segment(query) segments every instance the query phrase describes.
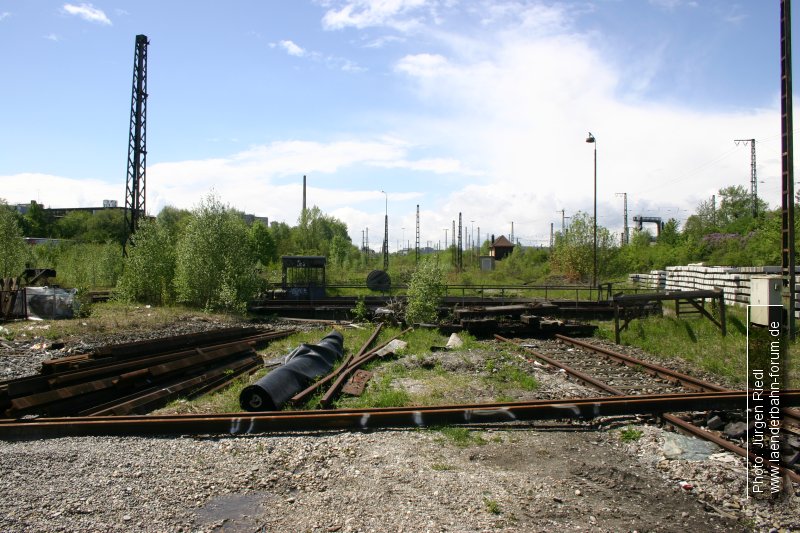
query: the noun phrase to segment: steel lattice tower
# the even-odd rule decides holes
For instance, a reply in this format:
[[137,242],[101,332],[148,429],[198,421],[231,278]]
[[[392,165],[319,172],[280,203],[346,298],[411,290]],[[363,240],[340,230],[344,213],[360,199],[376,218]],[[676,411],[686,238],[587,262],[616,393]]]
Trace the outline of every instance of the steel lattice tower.
[[419,208],[419,204],[417,204],[416,209],[416,230],[415,253],[415,261],[418,265],[420,253],[420,227]]
[[751,190],[752,214],[753,218],[757,218],[758,212],[757,177],[756,154],[756,143],[755,139],[735,139],[734,141],[737,146],[740,142],[745,145],[749,143],[751,147]]
[[147,68],[147,47],[149,43],[147,36],[141,34],[136,36],[133,75],[128,152],[125,211],[126,243],[137,229],[139,218],[145,214],[146,210],[146,134]]
[[457,267],[460,272],[463,268],[463,253],[462,230],[462,213],[459,213],[458,228],[458,237],[457,260]]

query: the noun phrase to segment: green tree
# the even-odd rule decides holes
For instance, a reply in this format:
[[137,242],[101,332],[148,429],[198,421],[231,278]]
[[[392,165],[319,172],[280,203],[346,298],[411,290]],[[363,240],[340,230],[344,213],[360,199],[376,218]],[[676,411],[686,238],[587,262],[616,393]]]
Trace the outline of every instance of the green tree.
[[124,270],[117,286],[119,299],[159,305],[171,303],[175,298],[174,282],[176,267],[175,243],[168,227],[157,220],[153,221],[145,219],[141,223],[136,233],[132,236],[125,260]]
[[85,232],[79,239],[85,242],[101,243],[112,242],[122,245],[126,237],[126,231],[124,219],[124,212],[120,209],[104,209],[96,212],[88,219]]
[[681,240],[681,235],[678,221],[672,217],[665,224],[657,238],[657,242],[660,244],[664,244],[670,246],[676,246]]
[[343,266],[352,247],[350,240],[345,238],[339,234],[336,234],[331,241],[329,248],[329,257],[333,264],[337,266]]
[[191,217],[191,211],[185,209],[181,209],[167,205],[161,210],[157,216],[157,220],[162,227],[168,231],[173,241],[177,242],[183,233]]
[[276,253],[277,257],[294,254],[292,235],[292,229],[287,223],[274,221],[270,223],[270,231],[276,246]]
[[54,228],[53,219],[49,212],[45,210],[43,206],[32,200],[23,218],[23,225],[22,230],[29,237],[47,238],[54,236]]
[[442,271],[435,260],[429,257],[421,261],[412,275],[407,292],[406,323],[433,323],[437,321],[438,315],[438,309],[445,292],[445,285]]
[[347,242],[351,243],[347,230],[346,224],[334,217],[325,214],[316,206],[315,206],[304,211],[300,216],[298,226],[293,229],[293,240],[298,254],[319,255],[329,256],[330,246],[335,236],[339,236]]
[[18,224],[16,215],[13,209],[9,207],[3,199],[0,199],[0,251],[0,278],[20,276],[25,266],[25,262],[28,255],[28,247],[24,240],[22,232]]
[[84,240],[83,237],[87,230],[92,214],[84,211],[72,211],[67,214],[56,222],[57,232],[59,237],[67,239]]
[[267,265],[277,260],[277,248],[269,228],[257,219],[249,229],[249,235],[254,253],[257,260],[263,265]]
[[241,218],[211,193],[195,210],[177,247],[175,286],[178,301],[210,310],[221,309],[244,311],[248,300],[253,296],[257,283],[254,254],[250,242],[248,228]]
[[[572,217],[569,229],[565,235],[558,235],[551,257],[551,263],[553,268],[573,280],[591,281],[594,264],[594,234],[593,219],[586,213],[579,212]],[[597,226],[597,252],[598,282],[609,275],[617,273],[616,249],[613,242],[613,238],[608,230],[601,226]]]

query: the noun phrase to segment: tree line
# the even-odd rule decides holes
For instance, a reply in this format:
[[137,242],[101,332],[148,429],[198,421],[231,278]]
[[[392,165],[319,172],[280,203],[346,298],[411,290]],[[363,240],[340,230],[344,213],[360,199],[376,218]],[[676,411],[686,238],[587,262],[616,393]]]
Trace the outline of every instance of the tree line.
[[[183,303],[201,308],[239,310],[267,283],[280,281],[280,257],[284,255],[320,255],[328,258],[328,280],[355,281],[363,279],[369,270],[383,266],[379,258],[365,254],[351,243],[345,223],[313,206],[303,212],[294,226],[281,222],[246,224],[242,213],[225,204],[212,193],[191,211],[167,206],[156,216],[144,220],[129,244],[125,260],[121,252],[124,227],[121,210],[105,210],[97,213],[73,212],[58,220],[49,219],[45,210],[33,205],[23,216],[0,200],[0,277],[18,276],[25,267],[56,268],[61,283],[81,287],[116,287],[120,298],[150,304]],[[599,281],[619,280],[627,274],[701,261],[718,265],[778,265],[781,258],[781,213],[759,200],[755,217],[749,192],[740,186],[721,188],[715,202],[703,201],[681,227],[677,220],[669,219],[656,237],[648,231],[633,232],[629,243],[623,246],[606,227],[597,227]],[[481,272],[477,259],[467,262],[465,270],[457,271],[450,264],[448,250],[435,254],[450,283],[550,283],[591,281],[593,263],[593,220],[586,213],[575,213],[566,232],[556,234],[553,249],[516,247],[512,255],[496,263],[495,271]],[[393,255],[389,269],[394,283],[409,282],[417,268],[414,256]],[[60,244],[27,246],[22,235],[48,236],[64,239]],[[486,241],[482,246],[483,255],[488,252]]]

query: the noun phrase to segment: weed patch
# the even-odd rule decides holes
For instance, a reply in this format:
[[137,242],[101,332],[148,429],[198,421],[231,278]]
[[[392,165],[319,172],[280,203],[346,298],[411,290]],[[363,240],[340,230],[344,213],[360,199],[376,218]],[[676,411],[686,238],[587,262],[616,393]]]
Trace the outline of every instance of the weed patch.
[[499,503],[495,500],[488,498],[484,498],[484,504],[485,508],[488,513],[497,515],[502,512]]
[[440,433],[440,437],[436,438],[435,441],[441,444],[450,443],[458,447],[467,447],[473,445],[484,445],[488,443],[481,435],[473,432],[467,428],[456,426],[446,426],[434,429]]
[[620,439],[624,442],[634,442],[640,439],[643,435],[643,431],[628,427],[620,430]]

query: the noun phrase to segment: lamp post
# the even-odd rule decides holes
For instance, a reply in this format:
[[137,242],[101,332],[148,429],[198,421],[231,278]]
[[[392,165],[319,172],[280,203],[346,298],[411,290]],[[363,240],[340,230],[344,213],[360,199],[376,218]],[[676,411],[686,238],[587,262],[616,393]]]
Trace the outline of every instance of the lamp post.
[[593,219],[593,271],[592,286],[593,288],[597,286],[597,145],[596,138],[589,132],[586,142],[594,145],[594,196]]

